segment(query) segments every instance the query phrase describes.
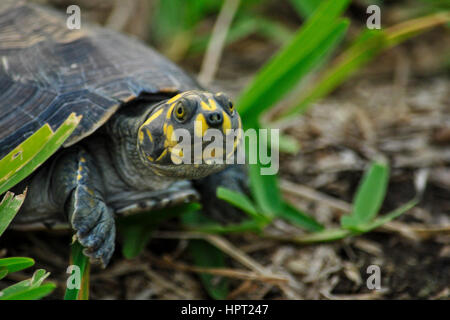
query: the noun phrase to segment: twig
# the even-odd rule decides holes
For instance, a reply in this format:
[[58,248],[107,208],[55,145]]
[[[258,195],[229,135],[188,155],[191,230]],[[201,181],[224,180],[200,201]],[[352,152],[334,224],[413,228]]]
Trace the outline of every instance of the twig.
[[422,226],[418,225],[412,226],[406,224],[398,221],[392,221],[385,224],[380,231],[395,232],[400,234],[407,238],[415,240],[422,239],[420,240],[425,240],[437,235],[450,235],[450,225],[438,226]]
[[192,299],[194,298],[192,294],[192,293],[187,290],[181,288],[180,286],[173,283],[168,279],[160,276],[159,274],[153,271],[149,268],[147,268],[144,272],[148,278],[156,283],[157,283],[162,287],[177,294],[180,297],[186,299]]
[[112,11],[107,20],[105,24],[106,27],[117,31],[123,31],[132,14],[135,10],[137,4],[135,0],[127,1],[116,0]]
[[261,265],[249,257],[243,252],[239,249],[235,247],[230,243],[226,240],[218,236],[199,232],[192,232],[188,231],[184,232],[171,232],[168,231],[164,232],[155,232],[154,238],[184,239],[202,239],[209,242],[248,268],[258,272],[262,274],[267,272],[265,268]]
[[347,213],[351,211],[352,206],[346,202],[327,195],[312,188],[302,185],[294,183],[284,179],[280,179],[280,186],[282,191],[294,195],[314,201],[316,201],[327,205],[332,208],[336,209],[343,213]]
[[256,290],[257,288],[254,282],[248,280],[246,281],[245,281],[235,289],[229,293],[227,297],[226,298],[227,300],[231,300],[234,299],[240,295],[248,292]]
[[201,84],[206,85],[210,84],[214,77],[221,57],[227,34],[240,2],[240,0],[226,0],[223,5],[215,24],[212,32],[211,39],[208,45],[202,64],[201,70],[198,79]]
[[247,280],[253,280],[265,282],[276,283],[284,283],[289,280],[281,276],[271,275],[261,275],[257,273],[253,272],[249,272],[244,270],[240,270],[224,268],[209,268],[193,266],[173,261],[167,257],[163,260],[155,259],[153,262],[162,266],[182,271],[186,271],[198,273],[206,273],[214,275],[240,279]]
[[265,277],[270,278],[276,278],[285,278],[281,276],[275,275],[250,257],[241,250],[233,245],[225,239],[216,235],[208,234],[197,232],[171,232],[168,231],[164,232],[155,232],[154,238],[186,239],[202,239],[210,243],[243,265]]

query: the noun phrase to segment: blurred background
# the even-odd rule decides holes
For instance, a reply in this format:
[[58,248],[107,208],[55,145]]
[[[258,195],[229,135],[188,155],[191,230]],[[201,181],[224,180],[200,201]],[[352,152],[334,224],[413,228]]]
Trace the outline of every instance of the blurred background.
[[[158,234],[133,261],[121,258],[119,248],[106,272],[93,267],[91,277],[91,297],[98,299],[196,299],[200,298],[295,299],[448,299],[450,295],[450,72],[449,1],[429,0],[352,0],[342,15],[346,22],[334,34],[337,38],[322,51],[320,60],[291,83],[280,75],[267,86],[271,102],[264,105],[263,97],[252,98],[251,93],[259,90],[255,80],[267,80],[264,70],[277,76],[278,67],[267,67],[281,52],[301,52],[309,43],[298,41],[298,32],[323,1],[319,0],[126,0],[35,0],[65,11],[68,5],[77,4],[81,7],[82,23],[89,21],[139,38],[178,64],[211,90],[226,92],[242,104],[243,117],[281,130],[279,189],[284,199],[328,228],[338,225],[341,215],[352,210],[352,199],[365,170],[374,159],[384,159],[390,163],[390,178],[381,212],[393,210],[414,197],[417,192],[423,193],[420,203],[395,220],[370,233],[324,244],[304,245],[297,237],[305,232],[295,225],[275,218],[264,239],[253,233],[225,233],[214,238],[224,252],[237,251],[237,256],[219,256],[219,265],[228,270],[227,285],[220,290],[210,289],[205,283],[217,283],[223,280],[223,273],[213,274],[206,280],[199,276],[201,263],[186,252],[189,240],[184,236]],[[34,256],[38,265],[52,272],[51,280],[61,284],[52,297],[62,297],[67,263],[67,236],[10,233],[6,237],[16,245],[8,248],[8,254]],[[381,27],[386,31],[381,43],[367,29],[367,7],[374,4],[381,8]],[[366,285],[367,265],[378,264],[382,269],[381,290],[369,290]],[[246,268],[254,273],[239,276],[238,271]],[[25,279],[27,274],[17,273],[16,280]],[[261,109],[249,108],[261,101]],[[174,226],[162,226],[163,230],[173,230]],[[420,186],[425,175],[426,187]],[[51,241],[63,237],[66,241]]]
[[[225,1],[219,0],[197,0],[193,1],[173,0],[168,1],[150,0],[80,0],[76,1],[62,0],[33,0],[33,2],[51,5],[64,12],[70,4],[80,5],[83,22],[88,21],[98,23],[106,27],[132,35],[148,43],[195,75],[202,71],[202,63],[216,20]],[[278,49],[291,40],[295,32],[321,2],[321,0],[232,0],[227,2],[225,17],[225,26],[226,37],[224,47],[225,53],[219,63],[218,82],[232,79],[239,82],[229,89],[237,93],[249,79]],[[381,10],[381,24],[383,28],[415,18],[438,12],[449,11],[449,2],[445,0],[407,0],[403,1],[363,0],[355,0],[350,3],[346,12],[351,21],[344,44],[357,36],[366,26],[366,22],[370,14],[365,12],[370,5],[378,5]],[[413,47],[398,50],[408,51],[403,60],[411,60],[414,70],[423,74],[448,71],[449,63],[448,49],[449,45],[448,31],[443,33],[441,28]],[[382,63],[373,63],[377,66],[373,72],[380,75],[395,71],[394,66],[384,59]],[[390,53],[389,61],[393,60],[396,53]]]

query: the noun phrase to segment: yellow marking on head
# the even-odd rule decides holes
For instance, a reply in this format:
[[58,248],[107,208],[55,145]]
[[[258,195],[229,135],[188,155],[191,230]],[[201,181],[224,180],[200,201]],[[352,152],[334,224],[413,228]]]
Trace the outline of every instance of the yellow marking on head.
[[[172,125],[168,125],[167,128],[166,136],[166,140],[170,146],[175,145],[177,142],[175,138],[173,135],[174,129]],[[173,138],[175,139],[172,139]]]
[[163,109],[161,108],[152,115],[144,122],[143,126],[145,126],[149,124],[154,120],[160,116],[163,111]]
[[140,130],[138,135],[139,137],[139,142],[142,143],[143,143],[144,135],[142,131]]
[[200,105],[201,105],[202,110],[207,111],[211,111],[215,110],[216,105],[213,106],[204,102],[205,101],[201,101]]
[[173,103],[173,105],[172,103],[168,110],[166,116],[167,119],[170,119],[172,112],[176,104],[177,103]]
[[215,100],[210,98],[209,100],[208,98],[209,106],[210,106],[212,111],[217,109],[217,107],[218,109],[217,104]]
[[163,126],[163,131],[165,135],[167,131],[167,123],[165,122]]
[[240,127],[241,127],[241,121],[239,117],[238,119],[238,127],[239,125],[238,131],[238,135],[237,135],[233,145],[233,149],[227,156],[227,158],[230,158],[234,153],[237,149],[238,144],[241,142],[241,139],[243,131],[242,131]]
[[222,129],[224,134],[227,134],[227,130],[230,130],[231,128],[231,123],[230,118],[223,110],[222,112],[223,116],[223,120]]
[[183,94],[177,94],[177,95],[168,100],[167,103],[171,104],[179,99],[182,95]]
[[156,161],[160,161],[167,153],[167,149],[164,149],[164,150],[161,154],[156,160]]
[[77,181],[78,181],[82,179],[82,176],[79,172],[77,176]]
[[86,162],[86,159],[83,157],[81,157],[80,160],[83,164],[84,163]]
[[147,128],[146,127],[146,131],[148,138],[149,136],[150,141],[153,142],[153,138],[151,133],[149,129]]
[[194,123],[194,131],[195,135],[199,137],[203,137],[205,133],[209,127],[206,122],[204,115],[200,113],[201,114],[198,114]]
[[147,157],[149,161],[150,160],[152,163],[154,161],[153,157],[152,157],[148,155]]

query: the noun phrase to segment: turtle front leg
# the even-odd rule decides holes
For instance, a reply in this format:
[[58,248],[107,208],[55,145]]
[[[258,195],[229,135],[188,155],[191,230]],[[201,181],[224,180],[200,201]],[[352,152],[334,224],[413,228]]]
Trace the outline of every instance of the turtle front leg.
[[81,244],[85,247],[84,254],[90,258],[91,262],[96,263],[100,262],[104,268],[107,265],[114,251],[115,245],[115,223],[112,210],[106,204],[102,195],[104,189],[102,179],[92,158],[83,148],[77,148],[57,159],[52,186],[54,198],[64,202],[64,210],[72,227],[76,232],[76,237]]
[[234,164],[224,170],[201,179],[193,181],[194,185],[199,192],[200,193],[202,205],[205,213],[215,220],[223,224],[237,223],[243,221],[247,216],[245,213],[223,200],[217,198],[216,193],[218,187],[223,187],[249,195],[249,180],[245,166]]

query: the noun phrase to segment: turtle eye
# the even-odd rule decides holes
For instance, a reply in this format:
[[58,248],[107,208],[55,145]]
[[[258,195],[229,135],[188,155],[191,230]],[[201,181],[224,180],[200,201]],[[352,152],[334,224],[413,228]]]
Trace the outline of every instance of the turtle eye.
[[233,102],[229,99],[229,97],[222,93],[218,93],[215,95],[215,99],[222,105],[224,109],[228,108],[227,112],[228,111],[231,115],[233,115],[235,110]]
[[175,114],[177,119],[180,120],[184,120],[186,113],[185,107],[180,103],[175,106]]
[[228,101],[228,104],[229,110],[232,114],[234,110],[234,104],[230,101]]

